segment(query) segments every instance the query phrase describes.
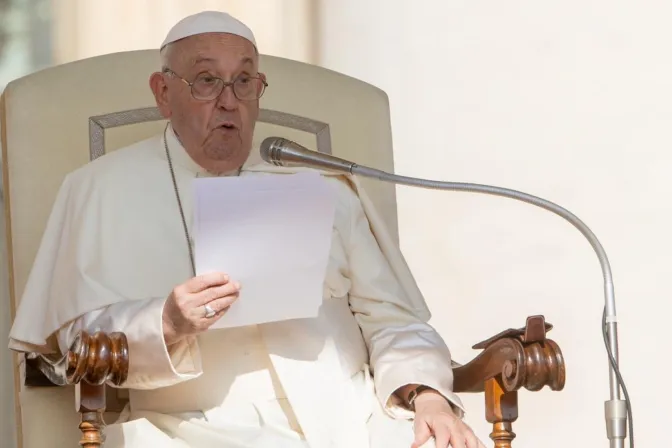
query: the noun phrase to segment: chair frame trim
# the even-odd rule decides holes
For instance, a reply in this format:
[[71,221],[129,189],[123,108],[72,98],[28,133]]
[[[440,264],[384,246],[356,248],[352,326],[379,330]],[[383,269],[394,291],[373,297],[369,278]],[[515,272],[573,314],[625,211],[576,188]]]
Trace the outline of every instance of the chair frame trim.
[[[106,154],[104,133],[106,129],[123,126],[163,120],[164,118],[157,107],[149,107],[116,112],[89,117],[89,143],[90,161]],[[329,124],[320,121],[284,112],[261,108],[258,122],[267,123],[310,133],[316,136],[317,151],[328,154],[332,154],[331,134]]]
[[[2,148],[2,192],[4,204],[5,234],[5,246],[8,277],[7,276],[10,304],[10,314],[12,322],[16,314],[16,303],[14,299],[16,292],[14,277],[14,261],[12,240],[13,240],[12,226],[10,214],[11,206],[10,201],[9,178],[9,171],[7,161],[7,121],[5,112],[6,108],[6,99],[4,93],[0,97],[0,145]],[[21,379],[20,364],[20,354],[13,352],[14,388],[14,407],[16,427],[16,431],[15,435],[18,448],[23,446],[23,429],[20,400]]]

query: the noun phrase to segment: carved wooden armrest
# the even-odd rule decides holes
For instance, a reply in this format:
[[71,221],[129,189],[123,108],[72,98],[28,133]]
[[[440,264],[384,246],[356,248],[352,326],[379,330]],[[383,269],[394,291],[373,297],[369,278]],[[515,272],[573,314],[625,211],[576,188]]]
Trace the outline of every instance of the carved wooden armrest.
[[[104,439],[102,431],[104,426],[103,413],[106,408],[106,382],[118,387],[125,382],[128,374],[129,356],[127,339],[123,333],[107,333],[97,332],[93,336],[83,331],[78,334],[69,351],[60,358],[39,354],[31,354],[26,357],[26,384],[36,386],[47,386],[52,385],[61,386],[76,385],[76,406],[81,416],[80,428],[82,435],[79,445],[83,448],[98,448],[102,446]],[[43,374],[45,378],[39,378],[36,370]]]
[[529,316],[525,328],[506,330],[472,347],[483,351],[469,363],[454,368],[454,389],[455,393],[485,392],[486,412],[486,420],[493,425],[493,432],[489,435],[497,448],[510,448],[512,441],[516,436],[512,429],[512,423],[518,418],[517,397],[518,390],[524,387],[531,391],[538,391],[547,385],[551,390],[558,391],[563,390],[565,383],[565,362],[559,346],[552,340],[546,338],[546,333],[552,329],[552,325],[545,322],[544,316]]

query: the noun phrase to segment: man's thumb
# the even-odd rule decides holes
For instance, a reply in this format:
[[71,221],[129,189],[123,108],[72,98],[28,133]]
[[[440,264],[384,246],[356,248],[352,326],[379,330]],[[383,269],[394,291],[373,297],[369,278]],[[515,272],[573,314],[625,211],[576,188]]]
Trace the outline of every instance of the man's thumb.
[[431,436],[431,431],[429,427],[425,421],[421,420],[415,420],[414,427],[415,438],[411,448],[419,448],[426,443],[427,443]]

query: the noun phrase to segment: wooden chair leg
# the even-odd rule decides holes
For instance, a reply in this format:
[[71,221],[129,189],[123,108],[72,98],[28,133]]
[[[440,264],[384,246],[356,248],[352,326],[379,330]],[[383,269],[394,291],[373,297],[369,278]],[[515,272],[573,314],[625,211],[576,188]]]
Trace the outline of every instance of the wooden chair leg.
[[518,390],[524,388],[530,391],[538,391],[547,386],[552,390],[559,391],[564,388],[566,372],[564,358],[559,347],[553,340],[546,338],[546,334],[552,327],[543,316],[529,316],[525,328],[506,330],[472,347],[483,351],[466,365],[458,365],[453,368],[454,382],[454,393],[477,393],[484,392],[486,405],[486,420],[494,426],[490,438],[495,442],[495,448],[511,448],[516,435],[513,431],[512,424],[518,417]]
[[502,386],[500,376],[486,380],[485,386],[486,420],[493,425],[493,430],[490,436],[494,443],[495,448],[512,448],[512,442],[516,436],[512,429],[512,423],[518,419],[518,404],[517,400],[518,396],[517,391],[506,392]]
[[77,335],[68,352],[58,359],[43,354],[31,354],[26,357],[26,366],[30,365],[39,370],[52,385],[58,386],[75,385],[77,411],[81,416],[79,427],[82,437],[78,445],[82,448],[102,448],[105,442],[103,414],[106,410],[106,394],[107,384],[121,386],[127,379],[129,364],[129,352],[127,339],[123,333],[115,332],[109,334],[98,332],[91,336],[83,331]]
[[105,384],[99,385],[92,385],[84,381],[77,384],[77,391],[78,411],[81,415],[81,420],[79,428],[82,433],[82,437],[79,443],[81,448],[101,448],[104,443],[104,437],[103,433],[104,425],[103,415],[106,405],[106,388]]

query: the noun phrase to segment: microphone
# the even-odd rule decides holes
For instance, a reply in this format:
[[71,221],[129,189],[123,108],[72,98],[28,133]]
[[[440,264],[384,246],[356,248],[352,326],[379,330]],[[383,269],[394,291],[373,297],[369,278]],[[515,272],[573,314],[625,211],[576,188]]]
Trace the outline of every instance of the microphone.
[[278,166],[289,167],[308,167],[320,169],[324,169],[336,172],[353,174],[353,167],[357,164],[323,153],[312,151],[292,141],[283,138],[275,137],[269,137],[261,142],[260,149],[262,159],[268,163]]
[[[588,241],[597,255],[603,274],[605,304],[602,319],[602,330],[609,361],[610,400],[605,402],[605,416],[607,436],[611,448],[623,448],[628,429],[630,433],[630,446],[634,448],[634,440],[631,405],[629,396],[619,369],[617,322],[613,277],[609,261],[603,246],[589,227],[575,215],[561,206],[539,197],[515,190],[493,186],[470,183],[437,181],[403,176],[364,166],[330,155],[310,150],[292,141],[279,137],[270,137],[263,140],[260,146],[261,157],[266,162],[277,166],[290,167],[305,167],[371,178],[390,183],[438,190],[461,191],[486,194],[518,200],[547,210],[563,218],[575,227]],[[625,399],[621,400],[621,388]]]

